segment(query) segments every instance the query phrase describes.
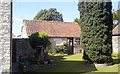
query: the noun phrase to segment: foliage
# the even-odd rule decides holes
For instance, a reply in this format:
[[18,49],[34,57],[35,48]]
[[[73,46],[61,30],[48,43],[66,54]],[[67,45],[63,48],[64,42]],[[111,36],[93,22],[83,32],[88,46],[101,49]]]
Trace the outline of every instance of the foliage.
[[115,27],[119,22],[120,24],[120,9],[119,9],[115,11],[113,11],[113,20],[117,20],[118,22],[112,27]]
[[56,50],[54,49],[50,49],[47,51],[49,55],[55,55],[56,54]]
[[118,20],[119,24],[120,22],[120,8],[119,10],[113,11],[113,20]]
[[32,48],[36,49],[34,48],[38,45],[43,45],[44,48],[48,47],[51,43],[50,42],[48,38],[48,34],[43,32],[35,32],[37,33],[33,33],[30,37],[29,35],[30,42],[30,46],[31,44]]
[[64,45],[60,45],[62,46],[56,46],[56,52],[59,53],[65,53],[63,54],[67,53],[67,47]]
[[56,48],[56,53],[66,54],[68,49],[68,42],[67,41],[63,41],[63,45],[57,46],[56,46],[55,50]]
[[80,24],[80,17],[79,19],[77,18],[73,20],[75,21],[73,22],[78,22],[76,23]]
[[[45,60],[44,54],[45,50],[44,49],[46,49],[50,44],[50,42],[48,38],[48,34],[43,32],[35,32],[37,33],[33,33],[30,37],[29,35],[30,44],[34,50],[35,48],[36,50],[36,52],[34,54],[36,62],[36,64],[39,64],[37,65],[42,64],[44,63],[44,58]],[[36,46],[40,46],[38,45],[42,45],[43,47],[43,50],[41,51],[37,50]]]
[[34,16],[34,20],[41,20],[54,21],[63,21],[62,13],[61,15],[59,12],[58,13],[56,8],[51,8],[48,10],[44,9],[44,10],[39,11],[35,17]]
[[81,35],[82,47],[84,50],[84,54],[83,58],[86,60],[93,62],[100,63],[106,63],[111,62],[112,58],[111,59],[112,49],[112,31],[113,27],[112,16],[111,8],[112,10],[112,3],[110,2],[79,2],[78,7],[79,12],[80,10],[80,20],[81,24],[80,25],[82,33]]
[[67,41],[63,41],[63,45],[67,47],[69,43]]

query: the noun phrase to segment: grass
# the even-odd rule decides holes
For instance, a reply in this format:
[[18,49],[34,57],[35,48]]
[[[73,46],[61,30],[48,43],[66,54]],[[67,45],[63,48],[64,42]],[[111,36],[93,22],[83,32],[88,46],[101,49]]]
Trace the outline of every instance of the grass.
[[59,56],[55,55],[57,56],[52,56],[52,59],[55,60],[56,64],[57,65],[48,69],[40,70],[37,72],[79,72],[87,74],[89,73],[93,73],[96,72],[94,73],[99,72],[118,72],[118,65],[120,65],[120,60],[117,55],[114,56],[113,54],[113,58],[114,60],[113,61],[115,64],[111,66],[101,67],[97,67],[97,68],[93,65],[86,63],[85,62],[82,58],[83,55],[81,54],[69,55],[65,55],[63,56],[59,54]]

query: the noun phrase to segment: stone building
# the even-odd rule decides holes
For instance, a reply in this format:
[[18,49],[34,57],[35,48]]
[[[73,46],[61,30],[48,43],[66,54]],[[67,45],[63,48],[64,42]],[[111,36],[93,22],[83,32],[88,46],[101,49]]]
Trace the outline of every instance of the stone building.
[[[72,44],[74,48],[72,49],[74,49],[73,52],[76,53],[79,51],[83,52],[81,51],[83,51],[80,46],[81,46],[80,40],[80,36],[81,32],[80,27],[77,23],[71,22],[64,22],[50,21],[46,21],[38,20],[40,21],[36,20],[38,21],[34,20],[24,20],[23,23],[21,38],[28,38],[28,35],[29,37],[32,33],[39,32],[44,32],[48,33],[48,34],[50,38],[51,43],[52,41],[52,49],[55,49],[55,46],[60,45],[62,45],[64,41],[72,41],[71,37],[72,39],[73,37],[73,44],[71,43]],[[116,26],[113,30],[112,42],[113,44],[113,52],[119,53],[118,52],[120,48],[119,45],[120,47],[120,24]]]
[[10,43],[11,39],[10,41],[11,35],[11,0],[0,0],[0,74],[4,74],[2,73],[6,74],[9,74],[10,72],[11,65],[9,64],[11,63],[10,60],[11,62],[10,55],[11,57],[10,52]]
[[51,49],[55,49],[56,46],[63,45],[63,42],[68,42],[70,47],[69,49],[72,50],[69,52],[74,53],[78,53],[82,52],[82,50],[80,44],[80,36],[81,32],[79,24],[75,22],[65,22],[55,21],[51,21],[35,20],[23,20],[23,25],[22,29],[21,38],[28,38],[28,35],[29,37],[32,33],[39,32],[43,32],[47,33],[50,39],[51,43]]

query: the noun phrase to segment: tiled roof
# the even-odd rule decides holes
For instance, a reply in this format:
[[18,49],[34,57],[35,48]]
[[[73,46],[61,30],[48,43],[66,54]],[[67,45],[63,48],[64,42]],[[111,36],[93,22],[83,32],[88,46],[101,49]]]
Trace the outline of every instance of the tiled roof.
[[54,21],[50,21],[36,20],[24,20],[23,22],[26,28],[27,35],[29,36],[33,33],[38,32],[44,32],[48,33],[49,37],[80,37],[81,31],[80,27],[79,26],[76,22],[66,22]]
[[112,30],[113,35],[120,35],[120,24],[118,24],[113,30],[113,32]]

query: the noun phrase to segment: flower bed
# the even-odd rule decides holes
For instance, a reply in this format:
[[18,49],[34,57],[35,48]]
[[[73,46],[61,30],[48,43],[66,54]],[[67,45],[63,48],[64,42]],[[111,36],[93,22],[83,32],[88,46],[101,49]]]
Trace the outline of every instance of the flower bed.
[[49,64],[46,60],[44,63],[44,64],[39,65],[35,64],[30,65],[30,64],[22,62],[19,62],[19,69],[23,72],[34,72],[41,69],[46,69],[52,67],[56,65],[54,61],[55,60],[50,60],[50,62]]

